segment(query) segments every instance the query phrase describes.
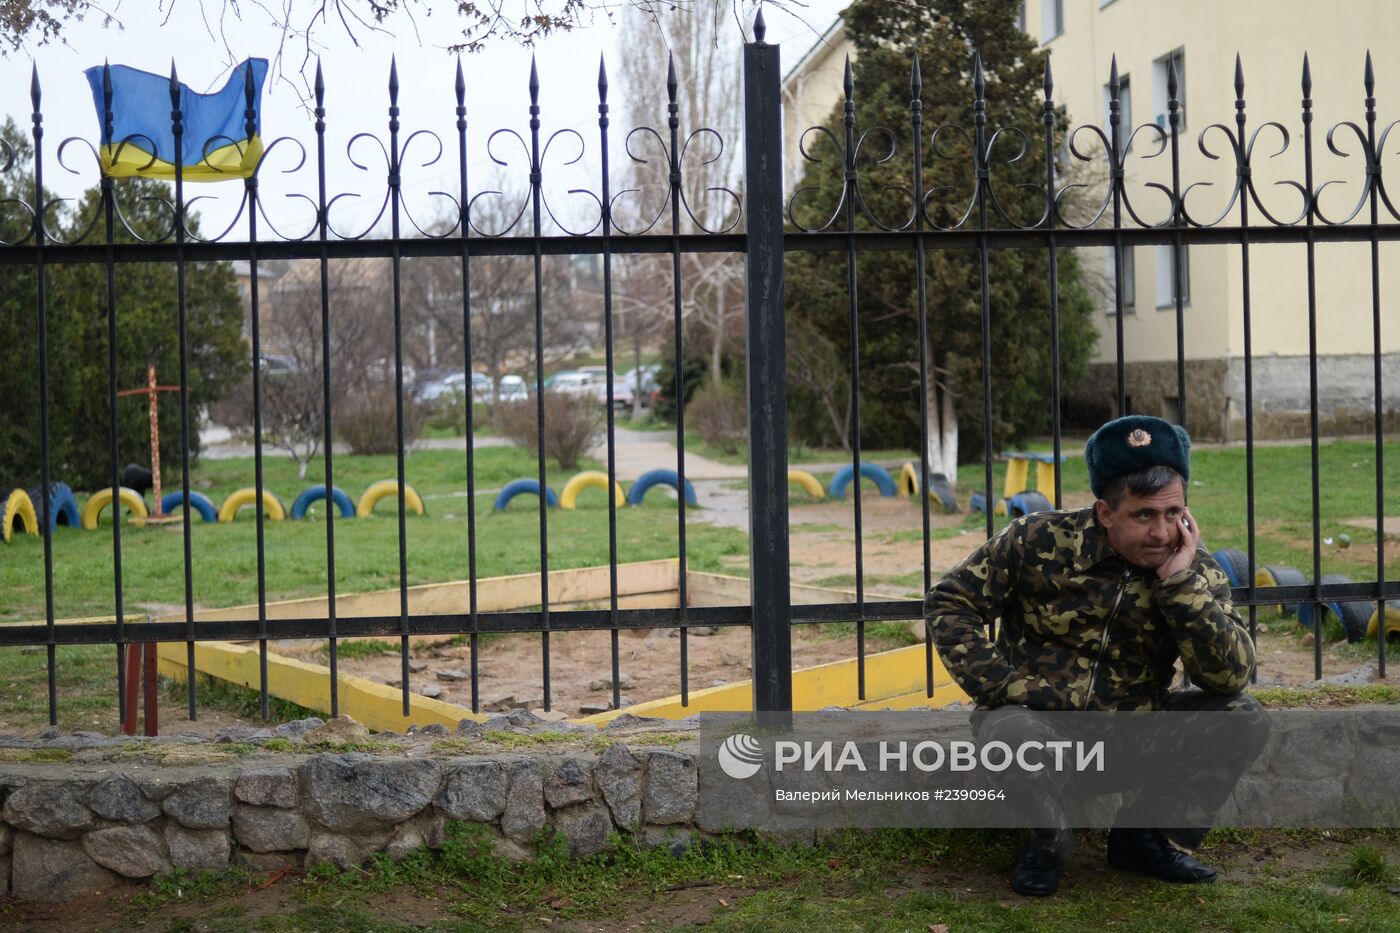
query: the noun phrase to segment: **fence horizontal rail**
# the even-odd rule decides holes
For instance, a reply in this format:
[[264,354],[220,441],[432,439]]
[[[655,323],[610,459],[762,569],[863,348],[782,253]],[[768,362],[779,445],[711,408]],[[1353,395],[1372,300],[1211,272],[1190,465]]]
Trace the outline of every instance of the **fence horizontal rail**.
[[[117,244],[111,247],[101,244],[22,244],[0,248],[0,265],[35,265],[42,257],[45,264],[175,262],[182,254],[185,262],[245,261],[253,251],[261,261],[315,259],[325,254],[329,259],[392,258],[396,251],[401,258],[511,257],[535,255],[536,246],[544,256],[599,255],[607,251],[615,255],[700,254],[747,252],[747,238],[742,234],[686,234],[677,241],[665,236],[580,236],[376,240],[219,242]],[[1253,245],[1400,241],[1400,225],[1354,223],[1334,226],[1245,226],[1066,229],[1055,228],[967,230],[881,231],[785,233],[785,252],[846,252],[854,239],[856,251],[906,251],[922,243],[925,249],[975,249],[985,245],[991,249],[1045,248],[1051,235],[1062,248],[1185,244],[1236,246],[1245,238]]]
[[[472,634],[538,634],[542,632],[632,630],[704,626],[749,627],[753,621],[752,606],[738,606],[690,607],[682,617],[680,609],[558,610],[548,613],[548,630],[543,627],[544,614],[537,611],[478,612],[474,631],[470,613],[419,614],[407,616],[408,637]],[[0,647],[29,645],[138,644],[157,642],[185,642],[191,638],[184,622],[143,623],[129,619],[119,634],[115,623],[80,623],[55,626],[52,640],[45,624],[0,626]],[[1236,607],[1276,605],[1282,603],[1372,601],[1400,597],[1400,580],[1379,586],[1375,583],[1324,584],[1315,590],[1311,585],[1256,587],[1252,599],[1247,588],[1234,588],[1233,597]],[[330,637],[331,621],[327,616],[299,619],[270,619],[261,624],[255,619],[196,622],[193,641],[241,641],[314,639]],[[869,622],[914,620],[923,618],[923,603],[919,600],[869,601],[859,607],[854,603],[801,604],[790,607],[792,624],[818,625],[861,620]],[[401,616],[340,616],[335,619],[335,638],[398,637],[405,633]]]

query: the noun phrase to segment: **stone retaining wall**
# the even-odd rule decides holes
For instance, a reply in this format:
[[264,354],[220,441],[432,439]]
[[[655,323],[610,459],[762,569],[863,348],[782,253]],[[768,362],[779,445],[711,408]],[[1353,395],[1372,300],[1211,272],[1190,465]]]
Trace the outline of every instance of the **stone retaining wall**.
[[342,867],[359,866],[377,851],[398,859],[418,848],[441,846],[450,819],[488,825],[501,855],[514,859],[530,858],[540,831],[549,825],[563,835],[572,856],[608,851],[614,832],[680,850],[693,839],[698,793],[696,761],[673,746],[694,726],[624,716],[606,730],[542,722],[523,710],[479,724],[464,721],[456,733],[434,726],[409,736],[368,735],[359,724],[308,720],[249,735],[232,732],[205,744],[189,737],[136,741],[79,733],[67,736],[51,732],[37,740],[4,739],[0,751],[0,880],[17,899],[64,901],[172,871],[221,870],[237,862],[259,869],[332,863]]

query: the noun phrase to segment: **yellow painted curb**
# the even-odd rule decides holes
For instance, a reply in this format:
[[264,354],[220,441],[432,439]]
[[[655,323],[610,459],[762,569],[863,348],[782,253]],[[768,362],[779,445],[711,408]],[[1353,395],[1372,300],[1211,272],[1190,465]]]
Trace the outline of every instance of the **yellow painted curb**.
[[[339,678],[339,710],[374,731],[393,730],[401,732],[414,722],[420,726],[437,723],[453,728],[464,718],[482,722],[488,717],[457,705],[410,693],[410,713],[406,717],[402,711],[402,692],[398,689],[357,676],[341,674]],[[323,666],[270,654],[267,661],[269,694],[314,710],[329,711],[329,669]],[[257,691],[260,683],[259,652],[253,647],[215,641],[197,643],[195,647],[195,667],[200,673]],[[179,683],[186,680],[186,645],[177,642],[158,644],[159,672]]]
[[[952,680],[936,654],[933,659],[934,697],[926,696],[925,647],[919,644],[867,656],[865,665],[867,692],[866,700],[858,699],[857,660],[852,658],[793,671],[793,711],[814,711],[831,706],[871,709],[905,709],[917,706],[939,707],[970,699]],[[680,694],[580,718],[577,722],[604,724],[625,713],[640,716],[680,719],[702,712],[751,712],[753,707],[752,681],[744,681],[690,692],[688,704],[682,706]]]

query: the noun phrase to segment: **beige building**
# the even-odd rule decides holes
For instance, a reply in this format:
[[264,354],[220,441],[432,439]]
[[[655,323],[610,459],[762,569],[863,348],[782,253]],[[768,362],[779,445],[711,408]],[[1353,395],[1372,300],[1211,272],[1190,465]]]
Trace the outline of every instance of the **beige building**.
[[[1328,219],[1347,217],[1360,193],[1366,167],[1355,136],[1340,128],[1335,141],[1350,159],[1329,152],[1326,133],[1344,119],[1364,127],[1363,66],[1368,47],[1374,54],[1379,132],[1400,112],[1400,86],[1400,18],[1387,0],[1348,0],[1342,5],[1313,0],[1027,0],[1021,25],[1052,54],[1056,98],[1066,106],[1072,125],[1107,123],[1109,62],[1117,54],[1125,123],[1166,125],[1168,63],[1178,70],[1184,127],[1179,136],[1182,188],[1205,181],[1187,195],[1186,208],[1194,219],[1209,223],[1226,210],[1236,178],[1229,140],[1220,130],[1207,130],[1204,143],[1220,159],[1212,161],[1198,147],[1202,131],[1215,122],[1235,129],[1235,53],[1243,62],[1249,131],[1272,119],[1286,127],[1288,148],[1275,159],[1283,138],[1271,128],[1261,131],[1253,156],[1253,178],[1264,207],[1278,219],[1293,221],[1301,211],[1300,193],[1276,182],[1304,179],[1300,70],[1304,52],[1309,54],[1313,84],[1315,184],[1336,179],[1319,200]],[[1187,361],[1189,429],[1201,439],[1240,440],[1244,433],[1244,268],[1239,245],[1196,245],[1185,248],[1184,355]],[[1308,430],[1308,317],[1306,252],[1303,244],[1251,245],[1249,278],[1256,433],[1260,437],[1305,435]],[[1321,429],[1328,433],[1368,433],[1374,408],[1370,249],[1363,243],[1319,245],[1315,253]],[[1171,247],[1146,245],[1125,250],[1123,281],[1126,394],[1132,411],[1177,418],[1176,323]],[[855,51],[839,21],[789,71],[784,81],[787,177],[790,189],[803,165],[795,141],[802,128],[821,123],[840,99],[844,58]],[[1400,428],[1400,285],[1393,271],[1397,246],[1383,243],[1380,247],[1385,411]],[[1169,157],[1145,158],[1157,149],[1156,133],[1140,129],[1126,163],[1127,196],[1146,223],[1165,221],[1168,201],[1147,183],[1171,184]],[[1070,398],[1071,416],[1088,424],[1113,414],[1116,321],[1111,300],[1097,320],[1101,333],[1093,375]],[[1096,248],[1084,259],[1112,285],[1112,250]],[[1235,204],[1220,225],[1239,225],[1239,207]],[[1080,149],[1095,149],[1088,132],[1079,135]],[[1250,224],[1268,223],[1251,203]]]

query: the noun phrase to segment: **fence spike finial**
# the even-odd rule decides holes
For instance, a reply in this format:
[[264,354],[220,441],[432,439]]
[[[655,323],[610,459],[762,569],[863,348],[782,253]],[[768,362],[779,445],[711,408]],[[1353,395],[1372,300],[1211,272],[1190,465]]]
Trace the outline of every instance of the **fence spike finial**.
[[38,113],[40,109],[41,90],[37,67],[37,62],[32,62],[30,94],[34,112]]
[[765,43],[766,31],[766,25],[763,14],[762,4],[760,3],[758,7],[753,26],[754,40],[757,43]]
[[1047,103],[1051,101],[1053,97],[1053,77],[1050,56],[1047,55],[1045,61],[1043,86],[1045,99]]
[[677,100],[678,82],[676,72],[674,65],[674,54],[668,52],[667,86],[668,98],[669,102],[674,104]]
[[465,106],[465,81],[460,54],[458,54],[456,61],[454,83],[454,89],[456,100],[457,107]]
[[540,85],[537,69],[536,58],[532,53],[528,87],[532,105],[538,104],[538,100]]
[[175,61],[172,56],[169,84],[169,91],[172,107],[172,109],[179,109],[180,105],[180,86]]
[[324,103],[325,86],[323,77],[321,60],[318,56],[315,75],[313,85],[314,93],[317,107],[322,107]]
[[608,82],[605,65],[605,59],[604,55],[600,53],[599,61],[598,84],[599,98],[601,102],[606,102],[608,90]]
[[1234,86],[1237,98],[1242,99],[1244,95],[1245,83],[1242,67],[1242,60],[1240,55],[1237,51],[1235,62],[1234,81]]
[[399,89],[399,82],[397,73],[396,56],[391,55],[391,63],[388,86],[391,104],[397,104]]
[[1116,100],[1120,99],[1121,85],[1116,56],[1116,52],[1111,59],[1110,79],[1109,83],[1111,99]]
[[974,51],[973,85],[975,99],[980,101],[985,99],[985,76],[980,51]]
[[911,82],[910,86],[912,99],[920,99],[922,88],[922,83],[920,61],[917,51],[913,55],[911,74]]
[[1375,79],[1371,53],[1368,48],[1366,55],[1364,77],[1364,83],[1367,97],[1374,97]]
[[1305,50],[1303,61],[1302,74],[1302,90],[1305,98],[1310,98],[1312,89],[1312,79],[1308,54]]
[[848,53],[845,58],[843,81],[843,88],[846,100],[849,100],[853,98],[854,83],[853,78],[853,73],[850,56]]
[[1178,92],[1179,88],[1178,75],[1176,68],[1174,56],[1168,58],[1166,82],[1168,100],[1175,102],[1179,101]]

